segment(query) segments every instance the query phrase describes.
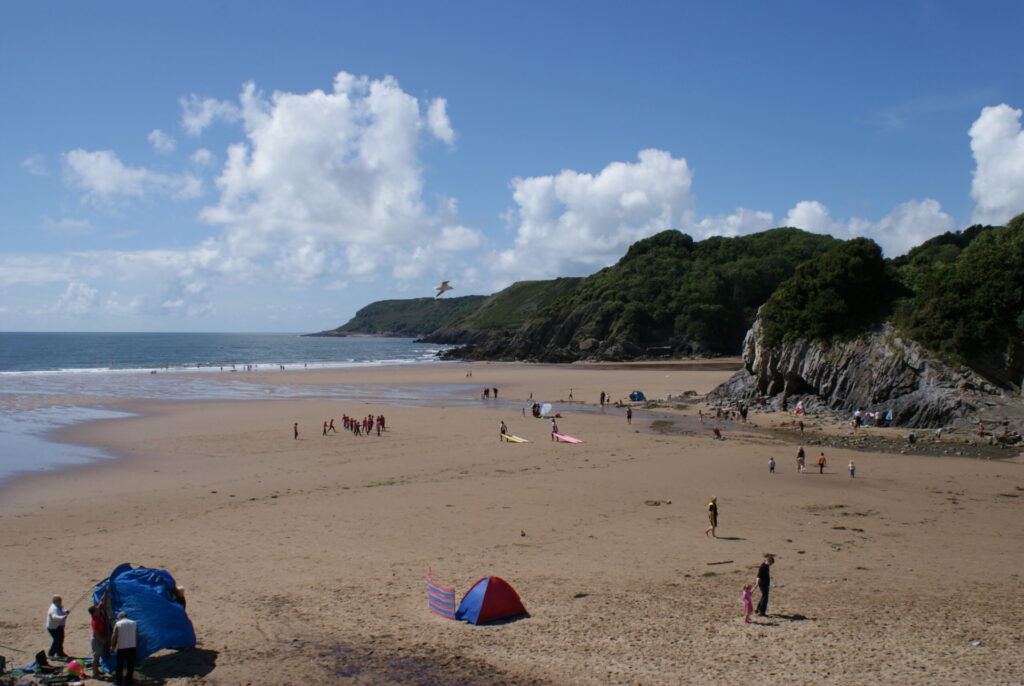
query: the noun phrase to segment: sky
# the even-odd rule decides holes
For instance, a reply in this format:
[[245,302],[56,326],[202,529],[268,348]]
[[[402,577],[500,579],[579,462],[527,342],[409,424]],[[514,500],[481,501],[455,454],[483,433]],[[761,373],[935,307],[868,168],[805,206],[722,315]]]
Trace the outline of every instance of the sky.
[[455,286],[445,297],[492,293],[518,280],[588,275],[618,260],[633,242],[668,228],[699,239],[792,226],[841,238],[869,236],[892,258],[934,235],[980,223],[1002,224],[1024,210],[1024,63],[1019,48],[1024,2],[895,0],[883,2],[478,2],[261,2],[11,2],[0,3],[0,331],[176,331],[309,332],[337,327],[373,300],[431,296],[441,279]]

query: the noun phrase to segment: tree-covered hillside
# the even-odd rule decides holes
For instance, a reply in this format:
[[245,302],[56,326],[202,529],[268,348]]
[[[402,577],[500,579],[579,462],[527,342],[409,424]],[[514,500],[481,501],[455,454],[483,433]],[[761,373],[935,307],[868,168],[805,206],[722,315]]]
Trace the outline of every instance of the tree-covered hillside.
[[793,277],[780,285],[762,309],[761,318],[766,344],[797,338],[826,341],[857,336],[890,320],[901,334],[931,350],[947,363],[967,366],[1001,384],[1020,384],[1024,369],[1024,215],[1017,216],[1005,227],[973,226],[963,231],[936,236],[897,259],[883,260],[876,244],[863,238],[845,242],[799,268]]
[[386,300],[374,302],[360,309],[350,321],[338,328],[311,335],[318,336],[373,335],[383,335],[399,337],[421,337],[437,329],[447,322],[460,318],[477,308],[488,297],[481,294],[451,298],[420,298],[400,300]]
[[565,277],[556,279],[541,281],[525,281],[517,282],[487,298],[475,309],[464,316],[447,323],[438,331],[431,335],[431,340],[445,338],[453,342],[465,339],[467,335],[499,331],[511,331],[517,329],[556,300],[572,292],[580,284],[581,278]]
[[620,359],[653,354],[736,354],[757,310],[780,282],[792,275],[796,267],[838,243],[835,239],[790,228],[783,228],[735,238],[714,237],[698,242],[676,230],[665,231],[634,244],[617,264],[593,274],[529,318],[518,331],[472,339],[472,345],[456,354],[484,358],[568,361],[585,357]]

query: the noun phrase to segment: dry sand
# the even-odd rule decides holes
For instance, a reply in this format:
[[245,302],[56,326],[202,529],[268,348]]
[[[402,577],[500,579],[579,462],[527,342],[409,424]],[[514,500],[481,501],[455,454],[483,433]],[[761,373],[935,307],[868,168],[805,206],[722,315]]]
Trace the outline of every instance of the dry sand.
[[[809,447],[808,474],[797,475],[789,434],[730,430],[725,441],[710,440],[710,423],[696,433],[660,434],[642,412],[628,426],[621,409],[592,410],[602,389],[618,400],[637,387],[656,398],[691,390],[704,394],[730,372],[696,367],[558,366],[477,363],[257,375],[261,382],[406,386],[464,383],[500,389],[501,404],[470,401],[468,407],[442,406],[387,406],[313,399],[129,404],[144,416],[93,423],[64,433],[62,439],[106,448],[121,458],[67,471],[19,479],[0,492],[0,573],[4,602],[0,654],[21,665],[49,641],[42,623],[51,594],[62,594],[71,612],[66,646],[75,655],[88,653],[87,590],[123,560],[167,569],[188,589],[189,611],[199,638],[198,649],[149,659],[142,667],[143,684],[688,684],[788,683],[1021,684],[1024,614],[1020,600],[1024,475],[1019,458],[1003,461],[827,451],[826,474],[816,474],[817,447]],[[429,571],[462,594],[481,576],[500,575],[518,589],[531,617],[483,628],[443,619],[425,611],[424,578]],[[769,617],[745,626],[739,596],[765,551],[777,554]],[[551,443],[547,421],[521,417],[519,400],[568,398],[569,388],[590,410],[564,409],[559,428],[586,443]],[[385,436],[320,435],[321,421],[347,414],[386,414]],[[713,494],[720,500],[719,539],[705,537],[706,501]],[[499,443],[497,428],[501,419],[531,444]],[[857,461],[857,479],[845,474],[849,459]],[[292,440],[292,422],[301,422],[301,440]],[[778,474],[767,474],[770,455],[778,460]]]

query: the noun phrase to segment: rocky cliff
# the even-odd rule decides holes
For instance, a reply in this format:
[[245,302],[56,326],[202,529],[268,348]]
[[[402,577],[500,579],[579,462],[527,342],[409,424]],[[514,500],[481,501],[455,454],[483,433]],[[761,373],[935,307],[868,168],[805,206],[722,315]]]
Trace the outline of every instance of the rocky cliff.
[[786,403],[791,410],[798,400],[803,400],[809,411],[826,408],[842,412],[869,411],[892,412],[894,425],[917,427],[939,427],[975,421],[979,410],[1007,398],[1007,392],[968,369],[955,369],[938,360],[919,344],[903,338],[887,323],[855,339],[836,343],[814,342],[805,339],[789,340],[771,346],[766,345],[759,318],[745,337],[743,348],[744,367],[726,383],[713,391],[710,397],[725,400],[748,400],[768,395],[777,408]]

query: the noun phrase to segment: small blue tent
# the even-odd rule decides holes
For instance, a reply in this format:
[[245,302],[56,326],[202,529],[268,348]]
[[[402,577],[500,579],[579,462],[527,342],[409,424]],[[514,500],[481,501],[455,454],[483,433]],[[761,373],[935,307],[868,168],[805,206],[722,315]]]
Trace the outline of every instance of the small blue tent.
[[[162,649],[178,649],[196,646],[195,630],[185,611],[185,607],[175,600],[176,583],[168,571],[141,567],[133,568],[129,563],[118,565],[108,578],[98,584],[93,591],[93,604],[103,603],[104,614],[107,619],[108,635],[112,632],[118,613],[124,611],[128,618],[136,622],[138,634],[136,655],[140,662],[148,656]],[[101,662],[107,671],[113,671],[113,654],[108,654]]]
[[630,400],[635,401],[642,401],[646,400],[645,395],[642,391],[634,390],[629,395]]

